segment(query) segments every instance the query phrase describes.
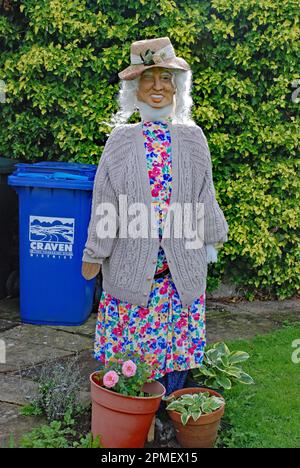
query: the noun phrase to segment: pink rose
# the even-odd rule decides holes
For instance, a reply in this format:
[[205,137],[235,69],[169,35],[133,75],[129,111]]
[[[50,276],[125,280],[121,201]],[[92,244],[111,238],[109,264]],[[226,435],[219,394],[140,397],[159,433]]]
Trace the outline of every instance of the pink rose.
[[137,366],[136,365],[133,361],[129,360],[123,363],[122,370],[123,375],[124,375],[127,377],[131,377],[135,375],[136,373]]
[[111,388],[115,386],[118,382],[119,381],[119,377],[117,373],[114,371],[110,371],[106,373],[103,378],[103,382],[106,387]]

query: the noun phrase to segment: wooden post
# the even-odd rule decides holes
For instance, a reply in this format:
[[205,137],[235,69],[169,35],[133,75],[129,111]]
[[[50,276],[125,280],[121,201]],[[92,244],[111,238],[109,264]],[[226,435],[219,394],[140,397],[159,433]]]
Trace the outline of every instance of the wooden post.
[[152,442],[154,441],[155,427],[155,419],[156,421],[155,415],[154,417],[151,424],[147,437],[147,442]]

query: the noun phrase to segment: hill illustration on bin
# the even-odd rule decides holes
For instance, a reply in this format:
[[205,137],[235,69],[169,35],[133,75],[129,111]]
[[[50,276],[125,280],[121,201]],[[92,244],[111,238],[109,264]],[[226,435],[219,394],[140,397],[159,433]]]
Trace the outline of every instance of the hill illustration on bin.
[[55,242],[64,243],[74,243],[74,219],[68,218],[56,218],[42,217],[30,216],[30,241]]
[[53,258],[64,256],[62,258],[73,257],[74,234],[75,218],[58,218],[35,216],[30,216],[29,232],[30,250],[31,256],[36,255],[40,255],[49,257],[51,254]]

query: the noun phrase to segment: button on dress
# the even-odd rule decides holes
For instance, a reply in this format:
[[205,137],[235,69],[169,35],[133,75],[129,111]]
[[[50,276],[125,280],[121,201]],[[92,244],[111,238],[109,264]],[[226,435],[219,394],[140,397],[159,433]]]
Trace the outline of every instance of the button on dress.
[[[104,365],[118,353],[136,352],[143,355],[153,370],[150,378],[158,379],[174,371],[184,371],[201,366],[206,342],[205,325],[205,292],[188,307],[183,307],[175,285],[170,272],[161,278],[152,278],[152,286],[148,302],[144,307],[122,301],[114,297],[103,290],[99,305],[96,327],[94,350],[94,357]],[[167,119],[159,121],[143,121],[143,130],[145,153],[153,204],[158,228],[159,237],[161,241],[165,221],[169,205],[172,188],[172,143]],[[167,258],[163,249],[160,245],[156,262],[156,274],[164,271],[168,266]]]

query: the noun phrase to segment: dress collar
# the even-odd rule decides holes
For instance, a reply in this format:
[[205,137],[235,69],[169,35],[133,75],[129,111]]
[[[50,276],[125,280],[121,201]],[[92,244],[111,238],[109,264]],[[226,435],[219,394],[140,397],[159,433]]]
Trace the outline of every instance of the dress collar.
[[141,123],[143,124],[141,125],[148,124],[158,124],[169,125],[172,121],[172,119],[171,118],[163,119],[158,118],[156,119],[150,120],[146,119],[142,119]]

